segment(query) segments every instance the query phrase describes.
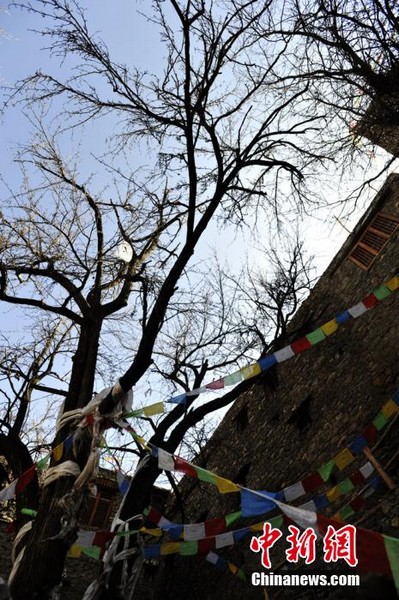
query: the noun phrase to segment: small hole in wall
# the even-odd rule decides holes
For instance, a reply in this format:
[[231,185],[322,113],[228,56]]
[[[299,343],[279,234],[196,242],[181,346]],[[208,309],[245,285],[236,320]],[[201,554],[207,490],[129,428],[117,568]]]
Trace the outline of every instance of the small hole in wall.
[[251,465],[251,463],[246,463],[240,470],[234,480],[236,484],[245,486],[246,484],[247,475],[248,475]]
[[291,424],[295,424],[301,432],[305,431],[312,423],[312,419],[310,413],[310,405],[312,398],[310,395],[302,401],[298,407],[293,410],[291,416],[287,422]]
[[239,433],[243,433],[247,426],[249,421],[248,418],[248,408],[246,404],[240,411],[239,411],[234,420],[235,420],[237,428],[237,432]]

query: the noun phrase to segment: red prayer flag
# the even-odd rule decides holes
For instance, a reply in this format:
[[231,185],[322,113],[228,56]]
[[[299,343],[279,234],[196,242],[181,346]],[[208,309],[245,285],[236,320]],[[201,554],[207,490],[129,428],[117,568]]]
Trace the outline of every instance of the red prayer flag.
[[320,474],[321,473],[316,472],[302,480],[302,484],[304,488],[305,492],[310,492],[312,491],[324,483],[324,481]]
[[377,430],[374,424],[372,422],[362,433],[363,437],[366,439],[370,446],[372,444],[376,441],[377,437]]
[[372,293],[362,300],[363,304],[369,309],[374,307],[379,301],[377,297]]
[[220,378],[222,379],[217,380],[205,385],[206,388],[211,390],[222,389],[224,388],[224,378]]
[[198,540],[198,554],[202,555],[206,554],[211,550],[215,548],[215,539],[213,538],[204,538],[206,539]]
[[182,472],[188,475],[193,477],[198,478],[198,475],[194,467],[191,465],[186,461],[179,457],[175,456],[174,459],[175,466],[175,470]]
[[226,527],[225,520],[224,518],[216,518],[206,521],[205,522],[205,533],[206,537],[209,537],[217,535],[225,531],[226,531]]
[[308,349],[312,347],[312,345],[306,337],[303,337],[291,343],[291,348],[295,354],[299,353]]
[[356,486],[362,484],[365,480],[359,469],[358,471],[354,472],[350,477],[351,482]]
[[358,496],[354,498],[349,504],[354,511],[356,512],[360,510],[365,504],[365,503],[364,499],[360,496]]
[[15,494],[18,494],[22,492],[28,485],[28,484],[32,482],[35,476],[36,470],[36,466],[34,465],[31,467],[21,475],[19,476],[15,489]]

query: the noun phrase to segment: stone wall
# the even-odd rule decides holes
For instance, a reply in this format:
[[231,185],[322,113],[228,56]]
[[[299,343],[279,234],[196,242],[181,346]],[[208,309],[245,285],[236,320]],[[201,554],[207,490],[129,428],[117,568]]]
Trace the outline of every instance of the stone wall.
[[[252,489],[278,491],[312,473],[350,443],[372,420],[399,384],[398,336],[399,295],[397,291],[366,313],[342,325],[335,334],[307,351],[277,366],[246,394],[235,402],[214,434],[205,451],[206,468]],[[399,217],[399,175],[395,174],[389,178],[365,215],[299,310],[290,325],[290,338],[285,340],[282,346],[313,330],[361,300],[399,270],[399,230],[395,233],[368,271],[362,270],[346,258],[360,234],[379,210]],[[188,596],[200,600],[222,598],[241,599],[264,598],[262,589],[252,587],[227,573],[222,574],[198,557],[168,557],[166,567],[159,574],[159,598],[179,600]],[[195,522],[222,516],[240,508],[239,493],[217,495],[213,486],[185,478],[179,487],[185,503],[185,522]],[[398,496],[382,486],[370,499],[368,512],[356,513],[356,519],[362,519],[362,524],[399,538]],[[238,546],[219,551],[220,555],[247,570],[260,570],[260,558],[249,551],[249,537]],[[387,463],[399,446],[399,430],[396,419],[374,451],[383,464]],[[342,472],[336,471],[327,487],[349,475],[367,461],[364,456]],[[351,498],[347,496],[336,501],[325,513],[330,516]],[[397,460],[387,471],[398,481]],[[239,522],[236,527],[259,521],[259,518]],[[301,505],[308,497],[303,497],[292,504]],[[175,520],[180,521],[179,515],[175,511]]]

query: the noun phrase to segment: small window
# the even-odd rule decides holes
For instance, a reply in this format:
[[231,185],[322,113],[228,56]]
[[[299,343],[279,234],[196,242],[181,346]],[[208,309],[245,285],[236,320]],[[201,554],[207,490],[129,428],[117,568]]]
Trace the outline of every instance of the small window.
[[251,463],[246,463],[240,470],[237,475],[233,481],[237,484],[243,486],[245,486],[247,482],[247,476],[251,467]]
[[248,407],[244,406],[238,413],[235,417],[234,419],[236,423],[238,433],[243,433],[247,426],[249,422],[248,417]]
[[299,431],[303,431],[312,424],[312,419],[310,413],[310,406],[312,398],[313,397],[309,396],[304,400],[303,400],[299,406],[292,411],[292,414],[288,421],[289,424],[294,424],[298,427]]
[[82,524],[93,527],[103,529],[107,529],[109,524],[111,513],[113,506],[113,500],[114,494],[108,490],[104,490],[100,489],[96,497],[89,495],[86,509],[80,520]]
[[384,213],[379,213],[372,221],[362,235],[349,255],[348,258],[359,267],[364,270],[368,270],[374,261],[381,252],[389,239],[399,226],[399,217],[392,216]]

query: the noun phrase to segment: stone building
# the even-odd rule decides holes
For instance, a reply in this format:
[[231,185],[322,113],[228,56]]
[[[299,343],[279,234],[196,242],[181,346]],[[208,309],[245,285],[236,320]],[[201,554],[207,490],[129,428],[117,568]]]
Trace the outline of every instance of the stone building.
[[[396,415],[380,432],[377,421],[370,427],[377,414],[399,386],[399,355],[398,334],[399,294],[394,292],[372,309],[340,326],[337,331],[322,342],[267,371],[249,392],[235,402],[210,440],[204,452],[205,461],[201,466],[250,489],[277,492],[307,477],[352,443],[357,434],[365,431],[372,432],[369,447],[394,481],[398,482],[397,452],[399,445],[399,420]],[[399,271],[399,174],[391,174],[367,211],[292,320],[284,346],[313,331],[360,301]],[[178,600],[189,597],[195,600],[257,598],[298,598],[325,597],[309,591],[290,596],[287,590],[265,591],[235,577],[230,573],[221,573],[199,556],[185,557],[167,556],[160,571],[157,598]],[[357,481],[354,473],[368,461],[361,452],[349,466],[334,469],[317,492],[322,493],[349,477],[358,484],[336,498],[330,493],[331,503],[319,511],[331,517],[353,498],[361,498],[348,521],[399,538],[399,490],[390,491],[383,482],[368,487],[368,481]],[[185,522],[196,523],[223,516],[240,509],[240,494],[218,494],[214,486],[185,477],[179,486],[185,509]],[[251,572],[261,570],[260,557],[249,550],[248,536],[238,544],[215,551],[223,558],[242,568],[250,576]],[[314,496],[313,492],[290,502],[298,507]],[[237,521],[234,528],[261,521],[261,517]],[[173,520],[182,522],[176,509]],[[375,597],[390,598],[389,593]],[[279,568],[287,569],[283,560]],[[367,489],[363,497],[357,495]]]

